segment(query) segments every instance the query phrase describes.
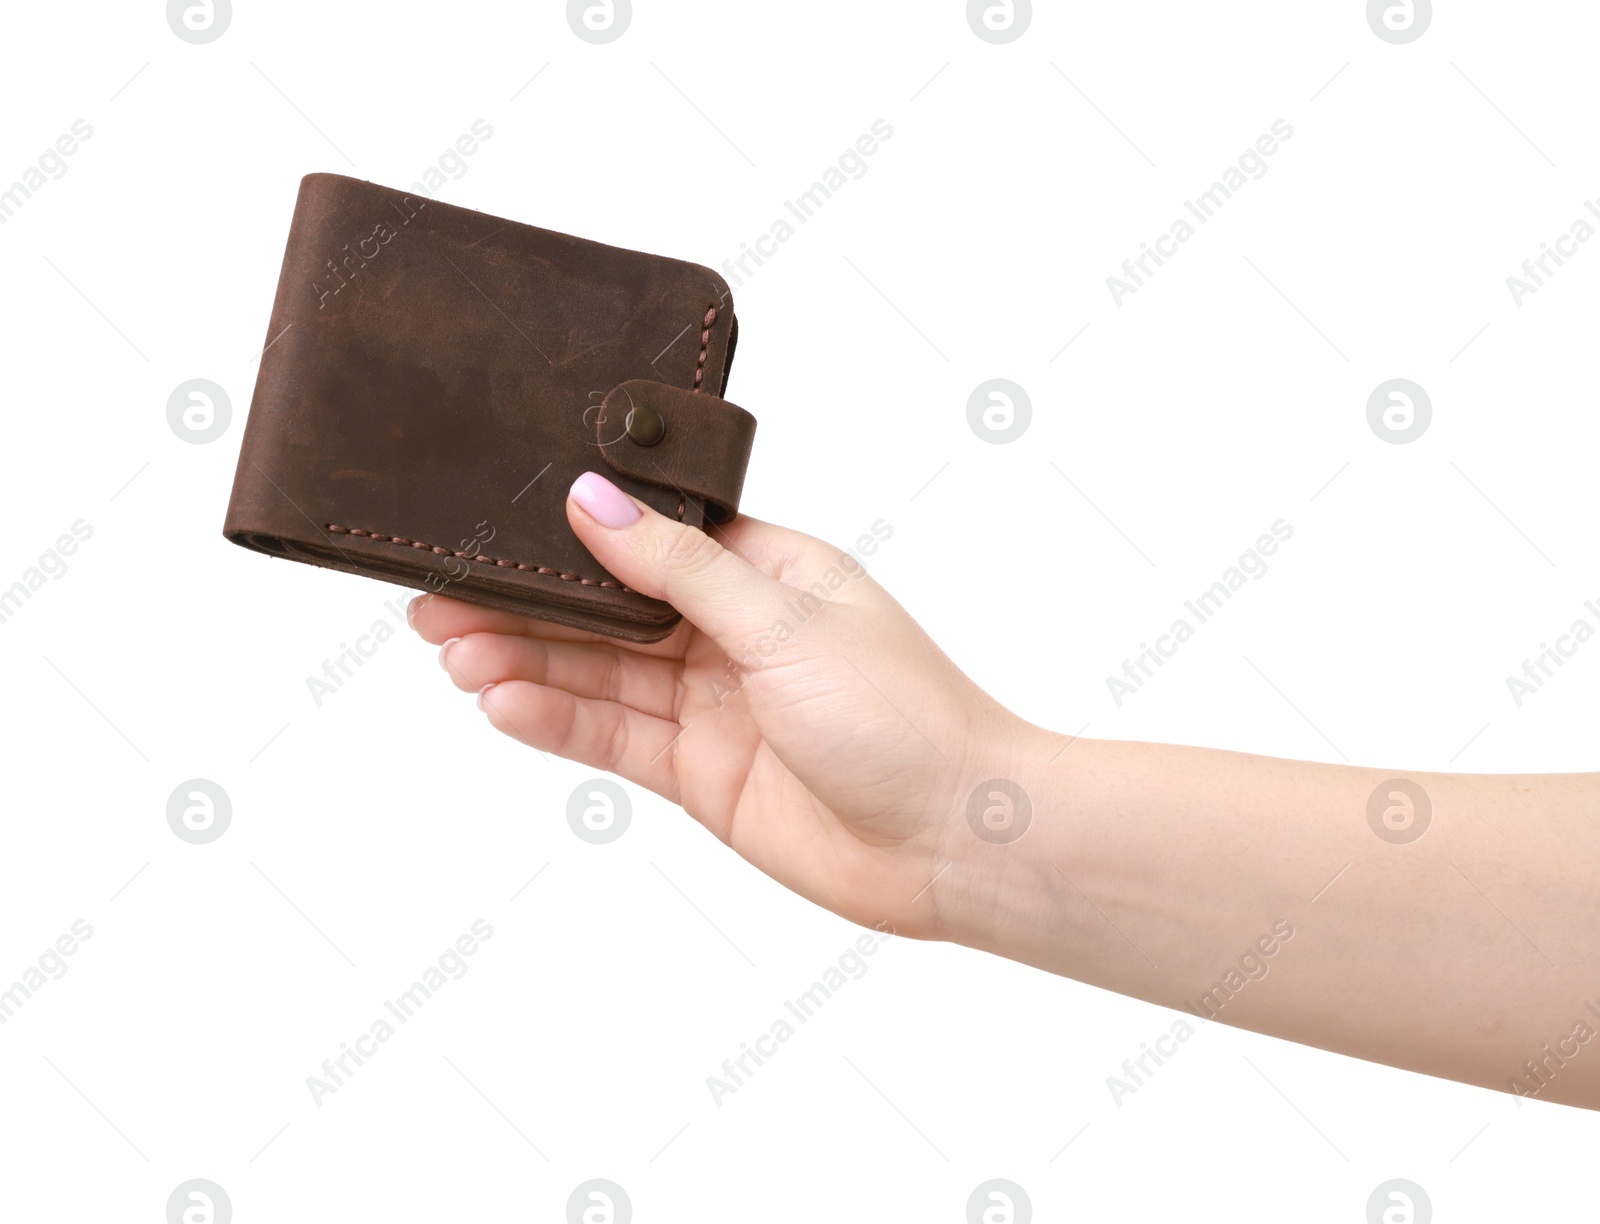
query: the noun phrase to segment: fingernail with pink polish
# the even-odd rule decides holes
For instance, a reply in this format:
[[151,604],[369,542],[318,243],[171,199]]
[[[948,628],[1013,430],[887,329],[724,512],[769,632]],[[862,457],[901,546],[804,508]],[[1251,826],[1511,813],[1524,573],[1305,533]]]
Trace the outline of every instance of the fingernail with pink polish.
[[619,528],[631,525],[641,517],[638,507],[624,492],[604,477],[594,472],[585,472],[572,484],[570,497],[593,518],[603,526],[610,528]]
[[487,711],[486,702],[486,698],[491,689],[497,686],[495,682],[482,687],[479,691],[477,697],[477,705],[480,711]]
[[462,639],[459,637],[453,637],[442,644],[440,648],[438,659],[441,669],[448,671],[449,667],[447,657],[448,653],[452,646]]

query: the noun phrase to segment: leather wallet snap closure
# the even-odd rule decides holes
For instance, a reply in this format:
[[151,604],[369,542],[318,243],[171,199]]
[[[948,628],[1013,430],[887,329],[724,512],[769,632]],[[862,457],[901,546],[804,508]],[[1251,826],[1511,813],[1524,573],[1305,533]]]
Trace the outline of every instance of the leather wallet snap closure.
[[[634,379],[619,384],[606,395],[596,422],[596,440],[609,466],[626,477],[671,490],[702,505],[707,520],[724,523],[736,515],[756,427],[755,417],[737,405],[710,394],[644,379]],[[620,420],[625,424],[620,433],[615,423]]]
[[660,412],[647,404],[639,404],[629,409],[625,421],[625,430],[629,439],[639,446],[652,447],[661,442],[666,432],[666,423]]

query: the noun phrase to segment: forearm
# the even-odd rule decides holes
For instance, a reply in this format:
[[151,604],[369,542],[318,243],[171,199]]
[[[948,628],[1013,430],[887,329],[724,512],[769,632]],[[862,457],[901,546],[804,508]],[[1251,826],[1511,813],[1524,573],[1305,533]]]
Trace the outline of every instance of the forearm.
[[[1158,745],[1068,739],[1028,730],[1003,758],[1034,809],[1027,833],[1008,845],[958,836],[940,905],[954,940],[1198,1016],[1417,1071],[1510,1091],[1515,1078],[1540,1099],[1600,1107],[1600,777],[1407,774],[1425,796],[1405,826],[1405,800],[1383,789],[1372,825],[1368,799],[1397,773]],[[1410,838],[1431,803],[1426,832]]]

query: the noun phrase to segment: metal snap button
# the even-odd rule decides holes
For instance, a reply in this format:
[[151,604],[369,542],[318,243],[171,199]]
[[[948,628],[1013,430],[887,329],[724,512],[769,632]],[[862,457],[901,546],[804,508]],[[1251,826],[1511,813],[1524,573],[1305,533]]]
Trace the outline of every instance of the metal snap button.
[[650,447],[657,444],[665,437],[666,423],[659,411],[647,405],[636,405],[629,410],[624,424],[628,436],[635,444],[645,447]]

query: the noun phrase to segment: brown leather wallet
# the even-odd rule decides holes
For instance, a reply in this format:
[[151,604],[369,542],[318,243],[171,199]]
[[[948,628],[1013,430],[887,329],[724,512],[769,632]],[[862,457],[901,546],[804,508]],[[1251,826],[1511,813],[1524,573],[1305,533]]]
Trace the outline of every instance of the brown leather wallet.
[[668,604],[631,590],[600,566],[571,531],[564,512],[568,487],[585,470],[596,470],[656,510],[699,529],[736,515],[756,424],[752,415],[722,398],[738,334],[729,289],[713,271],[695,264],[607,246],[337,175],[311,174],[301,184],[224,528],[227,539],[261,553],[364,575],[631,641],[656,641],[670,633],[681,617]]

